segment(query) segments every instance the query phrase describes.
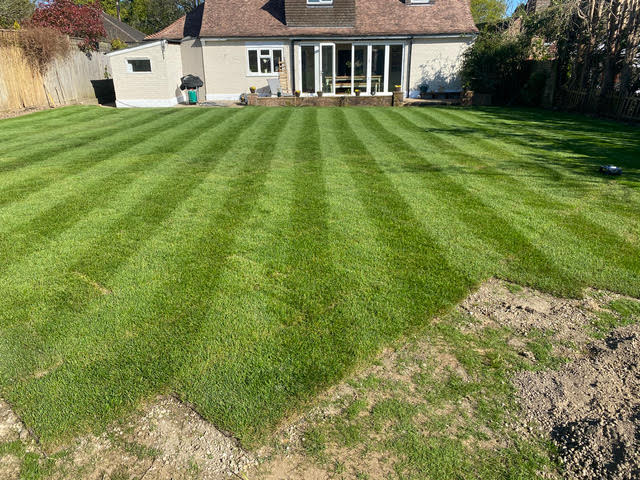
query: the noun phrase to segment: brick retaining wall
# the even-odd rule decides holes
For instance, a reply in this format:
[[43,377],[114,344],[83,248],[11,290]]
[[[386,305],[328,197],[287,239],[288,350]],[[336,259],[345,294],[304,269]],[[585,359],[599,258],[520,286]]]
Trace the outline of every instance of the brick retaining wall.
[[374,96],[370,95],[354,96],[326,96],[320,97],[316,96],[292,97],[261,97],[256,94],[248,94],[248,105],[267,106],[369,106],[387,106],[402,105],[404,98],[402,92],[394,92],[393,95],[378,95]]

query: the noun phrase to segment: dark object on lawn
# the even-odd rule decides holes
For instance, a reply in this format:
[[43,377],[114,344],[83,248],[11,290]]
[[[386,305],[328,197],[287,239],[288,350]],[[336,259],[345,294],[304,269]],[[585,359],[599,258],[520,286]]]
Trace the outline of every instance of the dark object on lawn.
[[195,89],[203,86],[203,81],[199,77],[194,75],[189,74],[181,78],[181,83],[180,88],[181,90],[190,89]]
[[602,173],[606,175],[621,175],[623,170],[619,167],[611,165],[604,165],[599,167],[599,172]]

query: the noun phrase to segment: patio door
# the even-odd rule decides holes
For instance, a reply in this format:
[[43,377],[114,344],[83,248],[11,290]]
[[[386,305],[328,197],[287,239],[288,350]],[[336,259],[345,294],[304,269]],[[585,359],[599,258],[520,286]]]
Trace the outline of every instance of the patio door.
[[328,94],[335,94],[335,44],[331,43],[329,44],[320,44],[320,65],[319,78],[322,92]]
[[335,94],[335,45],[332,43],[322,43],[320,44],[305,44],[301,45],[301,78],[302,82],[301,89],[303,93],[312,94],[321,91],[327,94]]

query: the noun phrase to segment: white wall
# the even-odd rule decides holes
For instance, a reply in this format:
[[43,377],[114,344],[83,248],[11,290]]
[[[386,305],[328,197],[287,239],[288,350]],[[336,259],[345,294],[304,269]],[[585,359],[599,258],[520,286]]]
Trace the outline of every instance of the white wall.
[[248,93],[251,86],[255,86],[258,91],[268,88],[267,78],[278,78],[278,74],[265,76],[261,75],[251,75],[248,70],[247,46],[252,45],[279,46],[283,48],[283,57],[290,75],[291,70],[290,61],[290,45],[288,40],[258,41],[230,40],[216,41],[204,40],[204,73],[207,97],[208,100],[237,100],[242,93]]
[[[152,107],[171,106],[184,101],[184,94],[179,88],[182,71],[181,46],[176,44],[156,42],[151,44],[115,52],[109,55],[110,62],[116,95],[116,103],[118,107]],[[152,72],[128,72],[127,67],[127,59],[150,59]]]
[[429,91],[457,92],[461,91],[462,87],[459,75],[463,52],[473,43],[473,37],[445,38],[414,39],[411,59],[410,84],[410,96],[415,97],[419,96],[419,86],[423,83],[429,84]]
[[[203,60],[202,40],[198,39],[193,39],[189,40],[186,40],[181,43],[181,48],[182,68],[183,76],[189,74],[195,75],[202,79],[205,83],[205,78]],[[206,97],[206,82],[204,87],[198,89],[199,101],[204,101]]]

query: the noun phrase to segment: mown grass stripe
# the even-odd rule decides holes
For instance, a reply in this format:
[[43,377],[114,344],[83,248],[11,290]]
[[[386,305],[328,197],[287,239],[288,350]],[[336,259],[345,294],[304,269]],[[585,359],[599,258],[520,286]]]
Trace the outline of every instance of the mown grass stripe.
[[[146,119],[125,132],[121,129],[112,136],[92,143],[92,148],[85,150],[70,150],[64,155],[63,162],[70,165],[77,165],[70,175],[66,175],[50,184],[46,187],[32,192],[20,199],[4,205],[0,209],[0,233],[9,231],[14,228],[26,223],[46,210],[55,211],[56,206],[62,204],[67,198],[78,198],[78,191],[70,188],[80,181],[90,180],[89,185],[93,185],[105,178],[113,178],[117,172],[114,162],[126,167],[128,162],[121,156],[125,153],[141,149],[140,145],[147,145],[149,138],[155,138],[164,134],[161,128],[172,124],[174,120],[173,115],[167,115],[150,120]],[[177,118],[187,117],[186,113],[180,113]]]
[[[456,125],[462,123],[471,127],[475,130],[484,131],[490,137],[493,144],[506,143],[517,147],[516,151],[504,149],[507,154],[511,153],[511,158],[515,153],[523,160],[521,164],[527,168],[531,164],[556,178],[563,186],[562,195],[570,194],[575,197],[574,193],[582,194],[576,199],[583,205],[597,205],[596,199],[606,204],[609,198],[602,199],[603,195],[610,195],[612,189],[619,190],[622,195],[628,194],[628,185],[624,183],[619,184],[617,180],[604,177],[597,173],[595,166],[588,172],[583,168],[575,168],[576,160],[572,160],[569,150],[556,148],[548,148],[545,155],[541,155],[541,150],[538,144],[532,142],[528,135],[531,130],[526,128],[521,124],[508,124],[510,134],[503,129],[493,124],[488,124],[479,120],[469,119],[477,116],[474,111],[464,111],[448,109],[437,111],[450,118],[450,123]],[[640,209],[636,208],[634,202],[624,202],[624,208],[605,212],[616,217],[633,218],[640,216]],[[611,159],[599,163],[617,163],[617,159],[612,149]],[[566,189],[569,178],[573,187],[578,184],[579,188]],[[608,184],[612,188],[602,190],[600,186],[604,183]],[[516,141],[508,142],[514,136],[522,138]],[[640,155],[640,147],[636,147],[636,155]],[[566,161],[557,161],[560,154]],[[633,152],[634,147],[630,142],[628,146]],[[513,132],[521,132],[515,136]],[[615,217],[612,221],[618,221]]]
[[[472,124],[474,128],[492,137],[498,136],[508,144],[520,147],[529,153],[528,157],[539,157],[541,152],[546,152],[545,159],[557,159],[558,153],[566,157],[564,162],[552,161],[550,166],[567,178],[578,178],[584,181],[585,175],[591,172],[591,179],[600,180],[596,175],[597,167],[607,159],[602,157],[602,145],[593,145],[594,141],[602,142],[592,135],[576,133],[574,125],[563,124],[555,128],[547,122],[532,121],[530,116],[536,116],[534,112],[526,116],[514,112],[514,120],[509,122],[496,119],[491,122],[484,122],[468,119],[473,113],[461,118],[453,109],[438,109],[438,113],[446,116],[453,117],[453,121],[461,121]],[[616,149],[616,160],[618,164],[622,158],[624,166],[631,167],[635,166],[635,159],[640,152],[640,146],[632,144],[631,139],[626,139],[629,143],[625,148],[621,149],[618,143],[608,142],[612,152]],[[508,135],[504,134],[505,129],[522,132],[518,135],[512,134]],[[562,127],[562,134],[558,133]]]
[[[76,175],[84,169],[94,166],[94,159],[88,155],[79,159],[73,152],[88,146],[98,146],[106,143],[112,139],[111,134],[121,135],[122,131],[121,127],[114,126],[100,131],[104,135],[96,140],[96,133],[83,135],[81,139],[72,139],[68,142],[63,142],[61,147],[53,148],[45,141],[34,143],[38,145],[39,154],[31,156],[21,161],[14,162],[14,166],[22,165],[18,168],[12,168],[9,173],[3,173],[0,182],[2,189],[0,193],[0,207],[19,201],[58,181],[63,179],[72,174]],[[128,124],[132,132],[138,127],[146,127],[150,117],[146,116],[138,121]]]
[[[14,158],[0,164],[0,173],[5,174],[9,172],[16,171],[27,166],[31,166],[45,160],[49,161],[59,155],[65,155],[71,150],[80,148],[102,142],[112,133],[118,134],[122,132],[122,127],[119,125],[113,125],[100,131],[89,130],[78,135],[69,137],[65,136],[52,143],[48,143],[42,144],[34,142],[33,148],[25,149]],[[151,118],[152,123],[158,121],[157,115],[152,112],[140,112],[138,121],[133,121],[132,128],[147,124]],[[168,115],[174,115],[176,111],[165,114]]]
[[[29,220],[6,229],[0,240],[0,252],[5,252],[0,263],[0,270],[4,270],[11,263],[40,247],[61,232],[69,228],[85,214],[125,189],[127,185],[135,180],[139,174],[151,165],[157,162],[157,158],[150,156],[131,158],[119,163],[109,163],[109,169],[102,175],[94,175],[90,181],[77,188],[62,200],[35,211]],[[102,155],[94,158],[94,162],[107,162],[131,150],[144,148],[145,144],[153,142],[155,138],[168,135],[160,128],[151,134],[146,127],[144,130],[135,130],[125,137],[121,143],[114,143],[112,148],[103,150]],[[159,126],[171,124],[170,118],[166,118]],[[123,149],[118,149],[118,145],[122,145]],[[16,246],[16,239],[20,239]]]
[[43,125],[54,124],[63,119],[68,119],[82,112],[83,107],[73,106],[63,107],[53,110],[44,110],[12,118],[4,119],[0,121],[4,128],[12,129],[26,126],[35,128]]
[[389,264],[387,268],[397,272],[395,279],[403,284],[407,297],[420,306],[422,313],[419,317],[404,319],[408,324],[418,324],[463,296],[471,286],[471,282],[464,274],[451,267],[443,256],[434,238],[430,237],[420,226],[420,222],[412,215],[412,210],[377,163],[375,157],[359,138],[358,134],[348,121],[345,112],[341,110],[334,110],[335,132],[342,147],[343,160],[357,184],[361,200],[365,205],[377,228],[377,233],[389,248]]
[[[626,271],[636,263],[636,259],[640,260],[640,249],[635,245],[584,216],[581,212],[576,212],[574,204],[561,200],[551,200],[556,196],[541,193],[520,181],[515,177],[509,174],[505,174],[492,167],[488,161],[483,161],[477,156],[476,161],[485,166],[483,175],[490,176],[495,183],[503,185],[499,195],[503,196],[506,191],[519,198],[521,202],[537,209],[543,204],[547,209],[547,218],[552,221],[554,227],[566,230],[572,233],[568,240],[575,239],[580,239],[581,247],[590,250],[596,258],[600,257],[608,250],[614,250],[620,253],[614,258],[609,259],[609,263],[613,263]],[[475,142],[465,142],[465,146],[461,148],[447,140],[452,150],[466,154],[463,150],[469,148]],[[597,234],[601,242],[583,242],[585,234],[592,235]],[[426,131],[415,124],[411,125],[404,121],[403,127],[424,133]],[[392,117],[395,124],[399,124],[398,115],[393,112]],[[481,142],[483,148],[485,142]],[[566,180],[563,185],[567,185]]]
[[[46,252],[40,252],[29,261],[36,266],[39,279],[53,276],[73,278],[75,274],[80,274],[117,292],[117,287],[111,285],[118,270],[125,262],[148,244],[159,232],[160,227],[206,178],[216,166],[218,161],[233,144],[233,140],[252,126],[264,112],[256,111],[248,115],[237,115],[235,111],[219,111],[219,115],[206,114],[205,123],[221,116],[226,120],[210,129],[201,128],[198,134],[181,143],[174,156],[168,157],[163,163],[175,162],[162,177],[155,179],[156,174],[144,172],[159,183],[144,182],[144,177],[135,183],[142,183],[143,191],[133,185],[129,194],[113,198],[108,210],[118,209],[118,215],[107,224],[97,212],[76,225],[75,229],[91,236],[91,242],[77,245],[76,234],[71,231],[58,239],[58,246],[54,245]],[[34,364],[46,363],[56,350],[66,350],[57,342],[73,337],[73,323],[61,320],[81,308],[88,308],[87,302],[96,301],[95,295],[87,295],[84,289],[69,291],[66,295],[70,298],[82,297],[64,306],[57,307],[55,316],[43,313],[41,322],[32,318],[30,323],[37,340],[26,347],[20,344],[20,339],[24,336],[19,323],[21,318],[31,313],[20,308],[24,301],[23,295],[12,304],[12,292],[5,292],[3,304],[6,311],[11,312],[10,317],[2,321],[4,336],[14,338],[14,345],[5,348],[34,351],[19,365],[15,365],[11,375],[14,379],[23,376],[25,370],[36,368]],[[19,276],[21,272],[35,268],[23,262],[6,275]],[[36,303],[39,297],[46,296],[39,285],[32,293],[31,302]],[[184,128],[206,127],[190,121]],[[6,327],[18,323],[15,332],[8,332]],[[203,142],[196,142],[199,137],[209,137]],[[209,151],[214,151],[217,156],[209,157]],[[55,254],[55,261],[46,258]],[[190,173],[194,175],[180,176],[179,171],[183,174]],[[31,279],[27,277],[24,281],[28,285]],[[182,135],[181,131],[176,131],[176,137]]]
[[116,112],[106,114],[98,108],[89,108],[81,111],[76,115],[62,121],[56,121],[51,124],[41,125],[35,128],[30,128],[22,126],[12,130],[5,130],[4,125],[1,132],[0,139],[0,143],[3,149],[3,155],[10,151],[19,154],[33,145],[33,136],[37,136],[41,143],[56,139],[63,131],[65,136],[69,136],[85,129],[98,128],[109,121],[114,119]]
[[[39,397],[23,414],[30,419],[40,411],[40,403],[62,396],[69,400],[62,409],[61,416],[46,421],[46,427],[40,430],[45,441],[63,433],[68,434],[91,423],[110,421],[126,407],[143,397],[164,389],[182,365],[188,364],[190,352],[187,339],[195,338],[207,313],[210,300],[220,274],[234,245],[236,234],[261,193],[264,180],[268,171],[276,140],[286,127],[288,115],[282,115],[262,124],[256,135],[266,140],[259,144],[246,137],[241,141],[251,147],[242,160],[239,172],[230,179],[229,190],[223,204],[214,212],[201,211],[198,217],[205,221],[189,232],[171,225],[158,246],[137,260],[144,262],[147,255],[155,258],[167,255],[168,262],[158,266],[164,272],[162,277],[147,277],[153,270],[127,272],[136,288],[145,300],[146,310],[132,316],[124,313],[131,311],[129,302],[140,300],[139,296],[129,292],[123,297],[113,296],[114,303],[102,313],[99,327],[90,334],[89,343],[98,342],[93,348],[91,357],[87,359],[84,352],[67,353],[64,364],[54,374],[21,385],[20,389],[31,398]],[[78,385],[84,385],[82,398],[74,397]],[[147,278],[150,284],[141,283],[140,275]],[[128,335],[121,335],[124,328]],[[113,328],[118,331],[106,333]]]
[[[512,255],[516,258],[510,262],[509,269],[517,271],[518,279],[529,278],[529,285],[533,284],[534,278],[547,278],[550,286],[562,287],[569,282],[568,274],[556,266],[552,261],[530,242],[523,232],[515,228],[483,201],[483,199],[455,181],[446,173],[433,170],[431,174],[420,176],[426,187],[449,197],[454,196],[459,207],[456,215],[469,226],[474,234],[506,256]],[[394,146],[393,150],[403,164],[407,166],[418,166],[426,164],[431,167],[435,167],[430,161],[409,143],[398,135],[393,133],[367,110],[358,110],[358,115],[363,123],[372,132],[371,141]]]

